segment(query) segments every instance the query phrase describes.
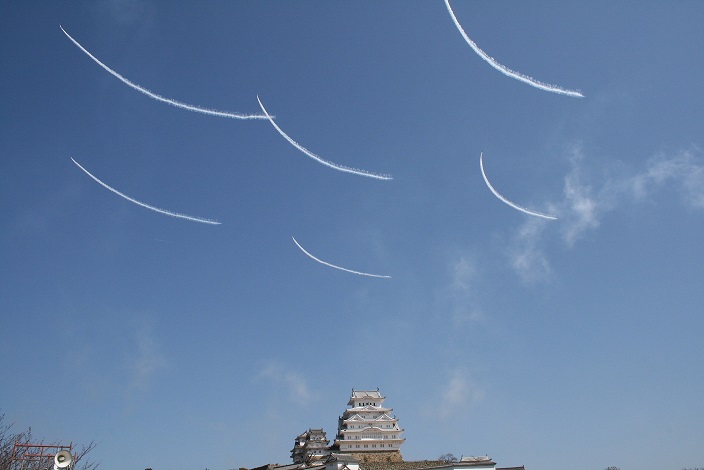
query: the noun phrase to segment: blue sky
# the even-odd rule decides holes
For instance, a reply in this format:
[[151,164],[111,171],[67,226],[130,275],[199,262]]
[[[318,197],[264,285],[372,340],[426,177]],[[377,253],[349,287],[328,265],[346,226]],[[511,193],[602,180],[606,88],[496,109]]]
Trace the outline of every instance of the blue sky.
[[[93,454],[103,468],[226,469],[288,462],[294,436],[310,427],[323,427],[332,439],[352,388],[380,388],[406,431],[405,459],[434,458],[443,453],[492,456],[501,466],[524,465],[529,469],[677,469],[704,465],[703,235],[704,231],[704,31],[703,2],[452,2],[455,14],[472,41],[503,65],[544,82],[582,91],[584,99],[544,92],[499,73],[467,46],[442,1],[357,1],[349,2],[94,2],[1,2],[0,207],[3,215],[0,236],[0,362],[5,379],[0,386],[0,407],[7,420],[50,440],[99,443]],[[266,120],[234,120],[193,113],[148,98],[104,71],[62,33],[60,25],[92,54],[131,81],[165,97],[206,108],[260,114],[257,96],[289,137],[329,162],[393,176],[389,182],[341,172],[318,163],[289,144]],[[72,162],[71,158],[114,189],[152,206],[222,222],[213,226],[171,217],[138,206],[101,187]],[[530,216],[504,204],[485,185],[478,161],[482,151],[487,176],[498,192],[517,205],[558,217],[553,221]],[[299,250],[292,238],[318,259],[355,271],[392,276],[388,279],[356,275],[318,263]]]

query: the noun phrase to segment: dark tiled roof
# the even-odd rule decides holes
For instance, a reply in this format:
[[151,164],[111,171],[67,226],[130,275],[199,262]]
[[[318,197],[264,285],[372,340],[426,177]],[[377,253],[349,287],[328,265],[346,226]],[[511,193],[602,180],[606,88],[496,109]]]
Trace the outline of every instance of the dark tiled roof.
[[442,466],[445,462],[439,461],[424,460],[422,461],[386,462],[380,462],[360,463],[360,470],[416,470],[425,469]]
[[448,462],[436,460],[424,460],[420,461],[386,462],[364,462],[360,463],[360,470],[412,470],[435,469],[449,468],[466,467],[469,469],[474,466],[487,465],[496,465],[492,460],[487,460],[467,462]]

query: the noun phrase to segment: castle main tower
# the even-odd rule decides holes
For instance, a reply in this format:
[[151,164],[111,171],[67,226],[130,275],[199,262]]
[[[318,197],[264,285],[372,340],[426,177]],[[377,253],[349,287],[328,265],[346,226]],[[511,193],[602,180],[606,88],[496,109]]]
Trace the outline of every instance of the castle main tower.
[[394,409],[384,407],[383,403],[386,397],[382,396],[379,390],[353,390],[348,403],[349,407],[338,420],[338,432],[333,446],[341,452],[356,454],[355,457],[362,461],[402,461],[400,447],[406,439],[401,437],[403,430],[398,425],[398,419],[390,414]]

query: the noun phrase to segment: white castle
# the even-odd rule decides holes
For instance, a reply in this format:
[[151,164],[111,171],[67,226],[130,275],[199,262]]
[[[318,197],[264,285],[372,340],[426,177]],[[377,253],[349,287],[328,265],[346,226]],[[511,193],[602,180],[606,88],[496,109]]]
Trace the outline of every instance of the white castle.
[[347,409],[338,420],[337,436],[331,446],[323,428],[311,428],[297,436],[291,454],[294,463],[285,465],[271,464],[256,467],[250,470],[525,470],[525,466],[497,468],[495,462],[488,456],[463,456],[459,459],[450,454],[445,454],[434,460],[404,461],[400,452],[400,446],[406,441],[402,436],[404,430],[398,426],[398,419],[391,414],[394,409],[383,407],[386,398],[377,390],[352,390]]
[[378,389],[374,390],[353,390],[348,403],[349,407],[338,420],[338,428],[336,437],[333,444],[328,446],[329,441],[324,430],[320,428],[316,429],[312,428],[297,436],[291,454],[294,464],[310,463],[327,459],[332,454],[353,454],[355,458],[363,461],[371,458],[371,454],[376,454],[376,458],[387,461],[402,461],[400,447],[406,439],[401,436],[404,430],[398,426],[398,419],[390,414],[394,409],[383,407],[384,398]]
[[316,429],[311,428],[307,431],[297,436],[291,454],[294,463],[299,464],[323,459],[330,455],[330,450],[328,446],[329,441],[326,437],[326,433],[322,428]]
[[353,390],[348,403],[349,408],[345,410],[343,414],[338,420],[338,430],[333,446],[341,452],[348,453],[389,452],[400,452],[400,447],[406,439],[401,437],[404,430],[398,426],[398,419],[390,414],[394,409],[383,407],[384,398],[378,390]]

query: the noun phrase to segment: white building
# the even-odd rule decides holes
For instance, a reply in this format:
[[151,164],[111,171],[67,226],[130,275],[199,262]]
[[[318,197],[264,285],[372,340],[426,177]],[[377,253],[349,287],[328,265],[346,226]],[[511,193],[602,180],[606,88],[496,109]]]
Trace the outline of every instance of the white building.
[[406,439],[401,437],[403,430],[398,425],[398,419],[390,413],[394,410],[383,406],[384,398],[378,390],[353,390],[348,404],[351,408],[346,409],[338,421],[338,433],[335,439],[333,447],[341,452],[355,453],[376,452],[400,452],[400,447]]
[[312,428],[296,437],[293,449],[291,451],[291,456],[295,464],[308,463],[326,458],[331,454],[328,447],[329,441],[326,437],[326,433],[322,428],[318,429]]

